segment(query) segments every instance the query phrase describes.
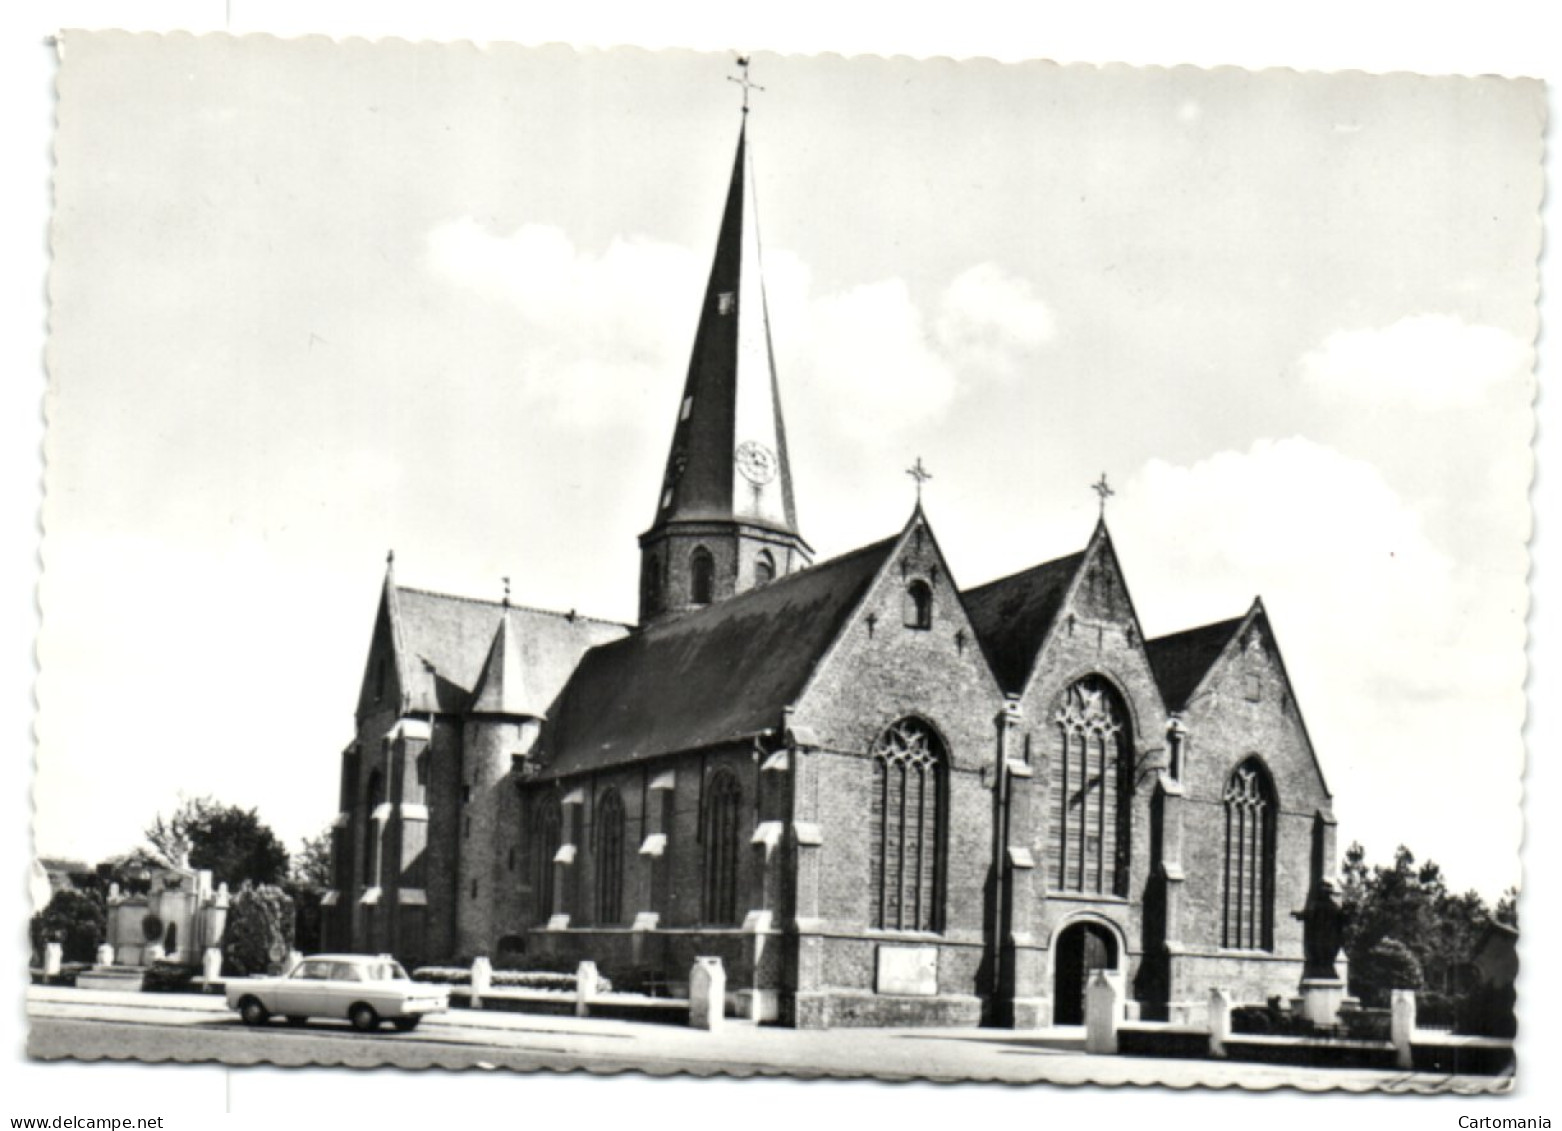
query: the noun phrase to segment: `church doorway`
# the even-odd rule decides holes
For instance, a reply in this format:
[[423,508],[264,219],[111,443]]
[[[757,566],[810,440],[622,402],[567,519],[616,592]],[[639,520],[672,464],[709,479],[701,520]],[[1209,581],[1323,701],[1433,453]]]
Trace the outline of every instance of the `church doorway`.
[[1055,947],[1054,970],[1054,1000],[1053,1023],[1057,1025],[1083,1025],[1085,1018],[1085,989],[1092,973],[1097,969],[1116,970],[1118,963],[1118,946],[1114,933],[1099,923],[1085,921],[1070,925],[1059,934]]

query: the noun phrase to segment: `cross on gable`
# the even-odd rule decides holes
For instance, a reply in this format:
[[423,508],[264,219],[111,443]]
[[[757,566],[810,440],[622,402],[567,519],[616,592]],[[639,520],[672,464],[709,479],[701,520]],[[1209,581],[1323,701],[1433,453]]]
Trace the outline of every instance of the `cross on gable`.
[[1091,490],[1098,495],[1100,512],[1104,517],[1104,510],[1107,499],[1115,495],[1115,491],[1108,484],[1106,473],[1103,472],[1098,481],[1091,485]]
[[922,486],[934,476],[924,467],[919,455],[913,466],[906,470],[906,474],[912,477],[916,485],[917,500],[920,504]]

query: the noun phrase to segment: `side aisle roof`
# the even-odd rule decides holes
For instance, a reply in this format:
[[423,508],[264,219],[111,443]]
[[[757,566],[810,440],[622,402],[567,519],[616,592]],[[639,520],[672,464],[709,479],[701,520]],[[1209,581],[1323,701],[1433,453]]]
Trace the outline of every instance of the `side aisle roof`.
[[[503,604],[396,586],[397,639],[405,652],[400,666],[407,683],[408,710],[460,713],[470,708],[472,693],[478,682],[506,608]],[[589,648],[624,636],[629,630],[623,625],[572,614],[512,606],[508,610],[515,649],[524,668],[528,692],[543,704],[553,700]]]

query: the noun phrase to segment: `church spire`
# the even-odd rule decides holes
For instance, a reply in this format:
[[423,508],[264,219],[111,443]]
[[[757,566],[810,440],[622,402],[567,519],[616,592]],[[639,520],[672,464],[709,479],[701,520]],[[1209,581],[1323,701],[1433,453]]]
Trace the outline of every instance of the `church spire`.
[[[762,277],[761,251],[745,110],[711,269],[652,526],[642,537],[642,620],[719,599],[805,565],[810,551],[798,532],[791,474]],[[703,548],[709,559],[710,578],[697,577],[677,561]]]

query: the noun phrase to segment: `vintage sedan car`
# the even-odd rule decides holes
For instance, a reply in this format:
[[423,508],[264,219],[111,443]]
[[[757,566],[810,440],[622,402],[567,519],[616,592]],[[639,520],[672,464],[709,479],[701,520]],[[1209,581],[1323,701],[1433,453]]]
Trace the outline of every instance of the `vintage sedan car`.
[[284,1016],[290,1024],[301,1025],[309,1018],[347,1019],[360,1032],[374,1032],[387,1019],[401,1032],[414,1029],[424,1015],[448,1010],[448,992],[445,988],[413,982],[398,962],[388,956],[342,955],[317,955],[303,959],[283,976],[229,979],[226,990],[227,1005],[237,1010],[246,1025],[263,1025],[276,1015]]

